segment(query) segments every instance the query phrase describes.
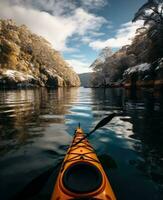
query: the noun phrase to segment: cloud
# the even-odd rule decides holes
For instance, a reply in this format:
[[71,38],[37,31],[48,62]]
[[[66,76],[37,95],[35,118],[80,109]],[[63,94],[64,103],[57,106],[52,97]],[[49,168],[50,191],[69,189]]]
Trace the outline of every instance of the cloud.
[[130,45],[132,41],[132,39],[135,35],[136,29],[142,26],[143,25],[143,21],[138,21],[134,23],[130,22],[126,23],[121,25],[120,29],[117,30],[115,37],[107,39],[108,40],[97,40],[89,43],[89,46],[96,50],[106,48],[104,47],[119,48],[125,45]]
[[[19,24],[25,24],[35,33],[42,36],[48,40],[52,45],[56,49],[60,51],[72,51],[72,49],[67,47],[68,40],[74,35],[79,35],[77,36],[83,37],[90,33],[96,32],[100,29],[103,24],[108,23],[104,18],[88,12],[81,7],[77,8],[75,4],[73,4],[71,0],[68,4],[66,0],[59,1],[49,0],[51,1],[43,0],[34,0],[36,1],[28,0],[29,1],[21,0],[1,0],[0,5],[1,9],[0,16],[2,18],[10,18],[15,20]],[[64,13],[65,10],[70,10],[70,13],[66,15]],[[51,12],[46,11],[51,8]],[[52,11],[53,7],[53,13]],[[44,12],[43,10],[44,7]]]
[[92,38],[87,36],[83,37],[82,37],[81,41],[86,44],[88,44],[92,42]]
[[84,9],[85,10],[99,9],[107,4],[108,4],[108,0],[5,0],[11,4],[18,5],[23,5],[23,6],[41,10],[44,11],[49,12],[54,15],[71,15],[71,11],[72,11],[79,7]]
[[81,54],[72,54],[71,57],[81,59],[83,59],[81,60],[85,62],[86,60],[85,55]]
[[74,24],[76,29],[76,33],[79,35],[83,35],[87,34],[91,31],[99,30],[103,24],[107,22],[103,17],[100,17],[95,15],[91,13],[86,12],[86,11],[81,8],[77,8],[79,9],[76,9],[73,16],[69,18],[74,22]]
[[69,37],[74,33],[75,29],[74,25],[71,20],[70,20],[60,17],[53,16],[45,12],[41,12],[33,9],[25,9],[24,7],[16,6],[7,7],[3,6],[0,15],[3,18],[11,18],[15,20],[18,24],[24,24],[26,25],[35,33],[42,36],[50,42],[51,42],[52,46],[58,50],[65,50],[67,49],[66,44],[66,39]]
[[10,5],[14,5],[21,6],[27,8],[31,8],[37,10],[48,12],[51,14],[56,16],[66,14],[64,13],[68,13],[71,14],[71,10],[72,11],[76,8],[76,4],[72,0],[66,1],[68,0],[0,0],[9,4]]
[[69,65],[70,66],[75,70],[75,72],[79,74],[80,73],[84,73],[93,71],[88,67],[92,64],[90,63],[85,62],[83,59],[78,59],[80,58],[76,59],[67,59],[66,61]]
[[89,9],[96,9],[94,8],[98,9],[105,6],[108,2],[106,1],[108,0],[80,0],[81,2],[82,7]]

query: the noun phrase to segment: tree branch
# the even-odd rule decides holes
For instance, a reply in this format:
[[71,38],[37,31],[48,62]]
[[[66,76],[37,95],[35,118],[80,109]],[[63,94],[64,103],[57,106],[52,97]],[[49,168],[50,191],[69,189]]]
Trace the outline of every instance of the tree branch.
[[[159,4],[158,3],[157,7],[154,8],[150,7],[149,9],[151,10],[159,16],[160,20],[163,20],[162,11],[160,12],[159,13],[158,8]],[[162,8],[163,10],[163,7]]]

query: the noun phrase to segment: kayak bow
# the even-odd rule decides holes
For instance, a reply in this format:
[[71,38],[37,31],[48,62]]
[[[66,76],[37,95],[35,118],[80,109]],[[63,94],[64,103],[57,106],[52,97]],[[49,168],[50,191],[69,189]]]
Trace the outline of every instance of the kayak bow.
[[96,155],[95,151],[86,138],[80,142],[79,141],[85,136],[82,129],[78,128],[75,132],[74,138],[68,150],[61,167],[54,189],[51,200],[69,200],[76,199],[107,200],[116,200],[116,198],[106,175],[100,162]]

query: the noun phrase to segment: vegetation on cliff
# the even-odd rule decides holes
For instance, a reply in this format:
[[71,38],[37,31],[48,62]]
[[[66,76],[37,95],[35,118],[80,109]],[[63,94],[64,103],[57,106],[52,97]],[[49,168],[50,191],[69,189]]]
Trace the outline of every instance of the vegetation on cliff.
[[4,87],[30,86],[45,86],[49,87],[78,86],[80,85],[80,81],[78,76],[68,65],[63,59],[58,51],[54,50],[51,46],[50,43],[43,38],[35,34],[31,33],[25,25],[18,26],[11,20],[0,20],[0,85]]
[[148,0],[138,11],[135,15],[133,21],[142,20],[144,21],[144,26],[138,29],[137,29],[135,38],[133,40],[131,45],[124,46],[119,50],[113,54],[108,54],[110,55],[104,59],[106,60],[102,63],[96,62],[91,66],[95,72],[92,81],[92,85],[98,87],[105,87],[115,85],[120,85],[123,83],[130,85],[139,83],[139,85],[148,85],[148,82],[150,85],[159,84],[163,84],[163,69],[162,65],[163,51],[163,0]]

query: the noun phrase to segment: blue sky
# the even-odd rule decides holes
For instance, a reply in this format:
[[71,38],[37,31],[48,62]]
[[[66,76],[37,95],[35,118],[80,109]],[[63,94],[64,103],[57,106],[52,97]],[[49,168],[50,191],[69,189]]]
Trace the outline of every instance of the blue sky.
[[15,20],[17,24],[26,24],[29,28],[33,32],[46,38],[52,45],[55,49],[61,52],[64,58],[74,69],[77,73],[81,73],[90,71],[89,65],[93,62],[104,47],[109,46],[114,52],[124,45],[132,43],[130,39],[134,37],[135,31],[138,27],[142,26],[142,22],[131,23],[134,14],[142,4],[143,4],[148,0],[34,0],[1,0],[0,3],[1,10],[0,14],[0,18],[11,18]]

